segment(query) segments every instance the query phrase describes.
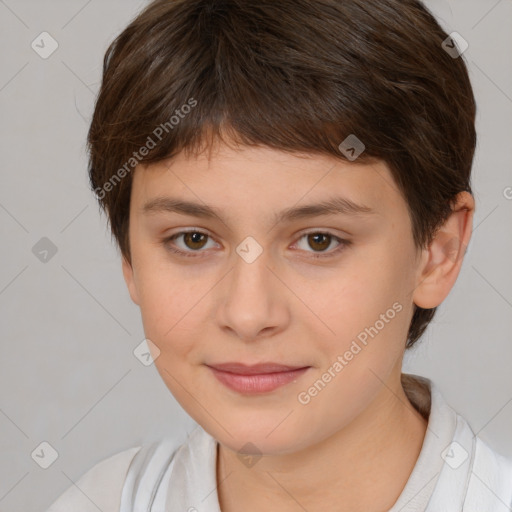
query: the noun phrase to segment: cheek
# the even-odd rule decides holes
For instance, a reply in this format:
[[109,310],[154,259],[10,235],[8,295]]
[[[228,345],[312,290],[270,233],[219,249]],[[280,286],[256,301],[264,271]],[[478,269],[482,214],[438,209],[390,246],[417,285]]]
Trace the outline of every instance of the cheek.
[[167,344],[167,340],[172,338],[180,319],[184,314],[186,303],[178,286],[180,282],[168,266],[162,265],[148,259],[139,259],[137,270],[137,287],[139,299],[139,304],[146,337],[152,340],[162,351]]
[[183,278],[175,265],[171,265],[164,249],[141,236],[135,244],[134,259],[136,271],[136,283],[143,320],[148,328],[159,333],[165,332],[173,326],[179,317],[183,315],[182,310],[186,305],[183,294]]
[[[408,273],[404,259],[389,251],[379,250],[367,251],[364,258],[355,256],[354,263],[341,270],[321,287],[321,291],[313,295],[317,315],[324,323],[317,321],[318,326],[317,331],[321,330],[327,334],[321,337],[326,352],[333,356],[352,349],[357,352],[357,347],[352,346],[354,341],[364,349],[353,359],[363,360],[367,357],[379,357],[384,351],[393,358],[402,348],[407,333],[409,304],[411,297],[407,298],[409,282]],[[330,326],[328,331],[324,325]]]
[[197,340],[203,337],[199,320],[201,303],[188,288],[181,286],[183,280],[178,280],[173,276],[164,276],[160,274],[157,278],[151,273],[145,275],[141,297],[140,308],[145,336],[157,346],[159,351],[154,363],[161,377],[172,394],[185,409],[190,409],[190,396],[185,390],[191,388],[190,383],[195,377],[190,373],[194,368],[188,363],[199,358],[193,355],[197,348]]

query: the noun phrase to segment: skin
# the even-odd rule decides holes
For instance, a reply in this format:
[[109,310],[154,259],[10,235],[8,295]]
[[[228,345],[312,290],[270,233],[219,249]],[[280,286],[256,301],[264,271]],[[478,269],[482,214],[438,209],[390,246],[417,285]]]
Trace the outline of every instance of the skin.
[[[439,305],[447,296],[459,274],[465,246],[469,244],[474,208],[473,196],[461,192],[452,214],[427,250],[414,247],[408,208],[384,162],[363,165],[326,156],[292,154],[264,147],[231,147],[219,142],[212,153],[193,156],[182,153],[170,160],[135,168],[130,208],[129,233],[132,261],[123,260],[123,273],[132,299],[140,308],[146,336],[154,345],[155,364],[166,385],[187,413],[219,442],[217,460],[218,499],[223,512],[322,510],[380,512],[390,509],[400,495],[417,461],[428,424],[409,402],[400,382],[403,353],[414,304],[428,309]],[[296,380],[272,392],[256,395],[239,394],[220,383],[206,365],[230,361],[250,363],[269,362],[312,367]],[[372,215],[324,215],[275,224],[272,215],[287,208],[312,204],[340,194],[375,210]],[[366,328],[371,326],[398,301],[402,308],[307,404],[299,403],[298,394],[308,390]],[[221,219],[209,219],[165,211],[142,213],[142,205],[158,196],[169,196],[218,208]],[[254,238],[264,251],[249,264],[235,250],[248,235]],[[192,240],[183,235],[171,242],[164,239],[193,227],[209,235]],[[263,453],[252,466],[237,452],[250,441],[254,447],[244,453]],[[337,237],[352,241],[339,251]],[[197,256],[177,256],[169,246]],[[324,239],[304,236],[308,234],[331,233]],[[315,259],[314,254],[328,254],[332,256]]]

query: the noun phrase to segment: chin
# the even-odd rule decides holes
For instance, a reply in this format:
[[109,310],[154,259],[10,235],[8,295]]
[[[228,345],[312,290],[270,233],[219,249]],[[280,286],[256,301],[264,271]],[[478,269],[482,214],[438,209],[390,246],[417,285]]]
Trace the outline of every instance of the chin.
[[276,455],[292,453],[300,449],[302,443],[307,443],[303,433],[292,431],[281,426],[276,428],[279,422],[272,422],[272,426],[248,426],[246,422],[242,422],[240,425],[228,424],[223,425],[226,429],[217,426],[208,432],[224,446],[235,452],[253,455]]

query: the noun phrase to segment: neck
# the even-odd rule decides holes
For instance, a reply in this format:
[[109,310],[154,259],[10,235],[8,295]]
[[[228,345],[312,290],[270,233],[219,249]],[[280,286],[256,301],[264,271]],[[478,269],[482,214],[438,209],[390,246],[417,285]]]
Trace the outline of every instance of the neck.
[[222,512],[232,512],[239,510],[259,512],[263,507],[270,511],[296,512],[299,505],[308,510],[379,512],[390,509],[401,494],[418,458],[425,435],[427,422],[412,405],[406,395],[400,381],[400,372],[396,372],[390,382],[386,383],[369,407],[350,424],[330,437],[304,450],[291,454],[262,457],[254,467],[248,468],[240,464],[237,453],[219,444],[217,462],[218,495]]

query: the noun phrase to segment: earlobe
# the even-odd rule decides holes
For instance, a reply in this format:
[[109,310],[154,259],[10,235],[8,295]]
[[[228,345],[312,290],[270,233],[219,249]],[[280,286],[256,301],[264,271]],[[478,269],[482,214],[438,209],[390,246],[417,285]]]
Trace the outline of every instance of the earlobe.
[[430,309],[439,306],[449,293],[453,286],[459,274],[466,249],[470,241],[474,209],[474,198],[469,192],[460,192],[450,216],[437,233],[429,248],[423,251],[415,289],[413,293],[413,300],[416,305],[425,309]]
[[139,305],[139,300],[138,296],[137,289],[134,277],[134,272],[131,264],[130,264],[123,255],[122,262],[122,270],[124,278],[126,283],[132,300],[135,304]]

